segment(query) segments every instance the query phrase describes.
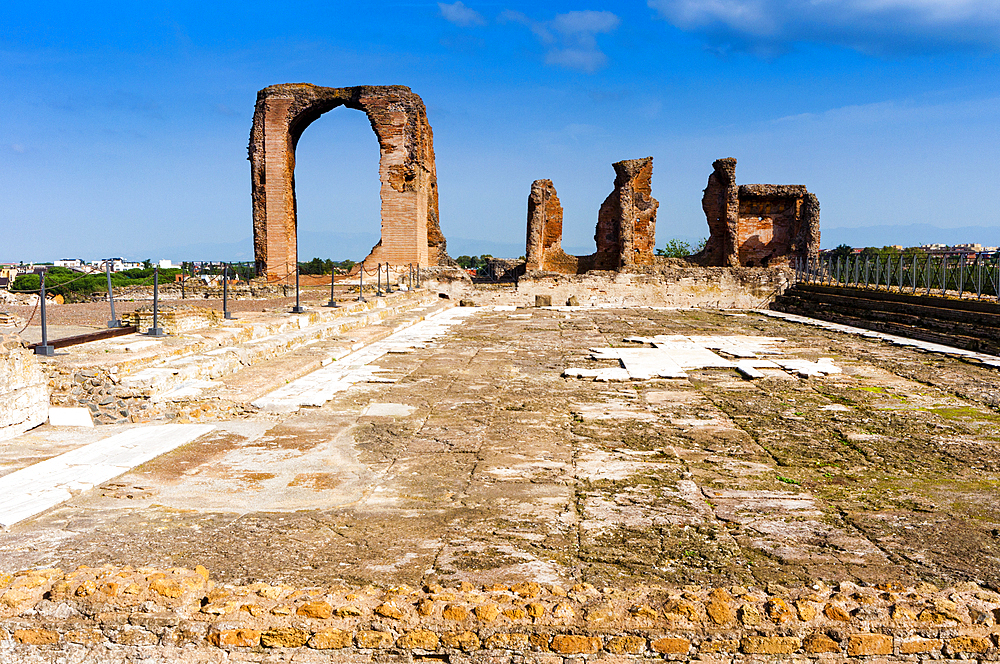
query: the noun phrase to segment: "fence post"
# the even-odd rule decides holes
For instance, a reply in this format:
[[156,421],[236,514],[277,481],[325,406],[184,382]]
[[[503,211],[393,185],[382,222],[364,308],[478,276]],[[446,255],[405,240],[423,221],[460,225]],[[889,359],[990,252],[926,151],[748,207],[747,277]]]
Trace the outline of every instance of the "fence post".
[[158,277],[159,267],[157,266],[154,270],[154,281],[153,304],[153,318],[152,327],[148,330],[146,334],[153,337],[161,337],[166,336],[158,324]]
[[365,268],[364,267],[364,261],[362,261],[360,266],[359,275],[360,273],[359,291],[358,302],[367,302],[363,296],[363,280]]
[[49,357],[54,356],[54,347],[48,344],[47,331],[46,303],[45,272],[43,268],[43,271],[40,275],[40,295],[41,332],[42,338],[40,344],[35,346],[34,351],[35,354]]
[[391,288],[390,279],[389,263],[387,261],[385,265],[386,277],[386,291],[385,289],[386,294],[390,294],[394,292]]
[[377,289],[376,296],[380,298],[383,294],[381,283],[381,274],[382,276],[381,261],[377,265]]
[[963,296],[965,280],[966,255],[963,251],[960,255],[958,263],[959,272],[958,281],[959,298],[961,299]]
[[232,315],[228,309],[228,273],[229,267],[227,263],[223,263],[223,268],[224,272],[223,279],[223,307],[224,319],[233,319]]
[[419,265],[419,261],[416,265],[416,287],[418,290],[421,286],[420,284]]
[[300,273],[300,268],[296,262],[295,271],[296,280],[295,281],[296,303],[291,312],[294,313],[305,313],[306,309],[300,305],[300,281],[299,277]]
[[335,300],[334,297],[335,271],[337,269],[331,266],[331,280],[330,299],[326,306],[332,308],[338,308],[339,306]]
[[121,327],[120,323],[116,315],[115,310],[113,296],[113,291],[110,267],[110,259],[105,261],[106,268],[107,286],[111,317],[107,324],[107,328],[116,328]]

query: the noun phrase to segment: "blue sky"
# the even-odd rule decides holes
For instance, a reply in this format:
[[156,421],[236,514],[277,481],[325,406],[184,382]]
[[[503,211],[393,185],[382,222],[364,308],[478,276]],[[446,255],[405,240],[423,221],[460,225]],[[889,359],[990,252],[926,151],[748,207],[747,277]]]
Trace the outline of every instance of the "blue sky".
[[[406,84],[425,100],[435,139],[442,225],[451,253],[523,254],[526,200],[533,179],[551,178],[565,207],[564,247],[590,253],[598,208],[613,186],[613,161],[653,155],[658,245],[673,237],[693,240],[708,233],[699,201],[714,158],[736,156],[738,182],[805,184],[821,199],[824,246],[858,236],[873,244],[999,240],[995,189],[1000,177],[1000,0],[656,0],[629,2],[409,2],[189,3],[7,2],[0,10],[0,261],[119,255],[135,258],[210,259],[251,257],[250,179],[246,151],[256,91],[274,83],[303,82],[332,86]],[[299,143],[296,169],[301,257],[357,258],[378,239],[377,144],[363,113],[339,108],[312,124]]]

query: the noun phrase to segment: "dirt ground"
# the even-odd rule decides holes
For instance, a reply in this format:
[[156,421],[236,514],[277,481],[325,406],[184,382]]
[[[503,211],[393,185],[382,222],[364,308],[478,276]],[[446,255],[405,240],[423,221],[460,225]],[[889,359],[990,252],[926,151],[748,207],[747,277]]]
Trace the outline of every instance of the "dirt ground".
[[[652,583],[785,586],[847,580],[952,583],[969,580],[1000,589],[1000,392],[997,371],[962,360],[749,314],[653,309],[482,311],[426,349],[386,356],[379,364],[396,382],[357,385],[322,406],[286,416],[255,414],[218,425],[217,431],[0,536],[0,569],[43,565],[207,566],[217,578],[234,582],[388,584],[538,581],[624,586]],[[778,345],[784,356],[805,359],[831,358],[844,373],[805,379],[780,371],[750,382],[731,369],[697,369],[686,379],[601,383],[561,377],[564,368],[612,366],[589,358],[590,348],[626,345],[625,336],[657,334],[759,335],[786,339]]]

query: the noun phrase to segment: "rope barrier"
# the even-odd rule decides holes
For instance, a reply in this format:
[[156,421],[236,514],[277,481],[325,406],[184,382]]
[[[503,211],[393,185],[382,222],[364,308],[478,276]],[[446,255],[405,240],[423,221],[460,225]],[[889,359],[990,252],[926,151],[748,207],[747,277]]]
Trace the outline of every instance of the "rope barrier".
[[30,324],[38,310],[41,299],[40,295],[38,300],[36,300],[35,306],[30,317],[28,319],[24,327],[23,327],[18,331],[18,335],[22,334]]

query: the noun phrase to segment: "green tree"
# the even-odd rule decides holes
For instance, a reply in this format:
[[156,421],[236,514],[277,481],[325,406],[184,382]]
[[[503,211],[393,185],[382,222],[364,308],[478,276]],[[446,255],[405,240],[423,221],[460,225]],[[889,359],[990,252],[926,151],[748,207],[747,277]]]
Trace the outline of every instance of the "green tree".
[[675,238],[668,241],[663,248],[656,249],[656,255],[673,258],[684,258],[693,254],[691,245],[687,242]]

